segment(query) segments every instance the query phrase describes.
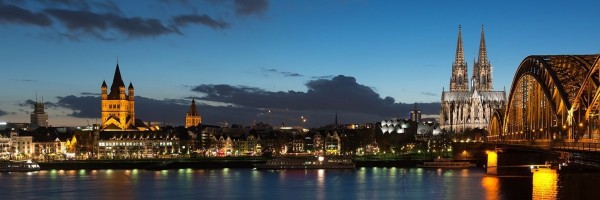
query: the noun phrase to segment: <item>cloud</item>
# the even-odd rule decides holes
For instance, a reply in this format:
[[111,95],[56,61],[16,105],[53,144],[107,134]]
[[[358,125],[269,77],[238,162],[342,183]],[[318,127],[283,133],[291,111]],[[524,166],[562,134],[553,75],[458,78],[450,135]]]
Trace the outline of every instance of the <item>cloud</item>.
[[129,18],[107,13],[105,14],[100,14],[88,11],[80,10],[80,11],[61,9],[46,9],[45,12],[62,22],[70,31],[81,31],[88,33],[97,37],[109,29],[118,31],[127,35],[128,36],[133,38],[138,37],[151,37],[173,33],[178,31],[174,27],[169,28],[162,24],[162,22],[157,19],[149,18],[146,19],[138,17]]
[[39,2],[47,6],[63,6],[85,10],[89,10],[90,8],[90,6],[86,1],[82,0],[44,0],[46,1],[41,1]]
[[236,10],[236,14],[241,16],[248,15],[259,15],[265,13],[268,9],[269,5],[269,1],[267,0],[234,0],[235,10]]
[[[161,100],[136,96],[135,101],[136,119],[141,119],[145,121],[163,122],[169,125],[183,125],[186,112],[188,111],[191,101],[186,99],[165,99]],[[198,110],[203,117],[204,123],[211,124],[217,124],[220,122],[229,122],[237,123],[241,122],[250,123],[261,110],[249,108],[243,108],[227,106],[211,106],[203,104],[197,104]],[[69,95],[71,96],[58,97],[57,105],[62,108],[73,111],[69,116],[80,118],[100,118],[100,96],[79,96]]]
[[68,116],[83,118],[100,118],[100,96],[87,96],[79,97],[72,95],[68,95],[70,96],[58,97],[57,106],[63,108],[69,109],[74,112]]
[[[354,77],[339,75],[329,79],[317,79],[306,82],[307,91],[284,91],[274,92],[255,87],[239,85],[215,84],[204,84],[191,87],[191,90],[199,94],[175,99],[155,99],[139,96],[135,97],[136,118],[146,121],[163,122],[169,125],[179,126],[184,124],[185,114],[189,109],[191,98],[196,99],[198,111],[201,115],[204,124],[216,125],[223,123],[249,125],[255,122],[263,122],[278,126],[283,123],[290,126],[305,125],[312,128],[333,123],[337,112],[340,123],[360,123],[377,122],[384,119],[397,118],[408,118],[409,111],[415,107],[413,103],[398,103],[391,97],[381,97],[373,88],[358,83]],[[82,118],[100,118],[100,96],[92,93],[82,93],[90,96],[69,96],[59,97],[55,105],[62,109],[72,110],[70,116]],[[439,112],[439,102],[432,103],[421,103],[417,105],[424,115],[436,116]],[[300,116],[303,116],[309,120],[305,123],[300,121]]]
[[27,79],[22,79],[18,81],[27,82],[37,82],[37,80]]
[[429,92],[421,92],[421,94],[428,96],[437,96],[440,94],[437,94]]
[[229,23],[226,22],[221,20],[216,20],[209,16],[205,14],[203,15],[192,14],[188,15],[180,15],[172,18],[175,24],[175,25],[181,27],[186,26],[190,24],[200,24],[205,25],[214,29],[225,29],[229,27]]
[[[205,100],[228,103],[242,107],[257,108],[269,108],[299,110],[318,111],[331,111],[329,112],[341,111],[371,114],[379,116],[398,116],[402,113],[407,112],[412,108],[412,104],[396,103],[392,97],[387,97],[383,98],[370,87],[362,85],[357,83],[355,78],[341,75],[339,75],[331,79],[319,79],[310,81],[305,84],[307,88],[306,92],[291,91],[283,92],[271,92],[259,88],[244,86],[235,86],[222,84],[218,85],[205,84],[192,87],[192,91],[206,95],[201,99]],[[431,113],[439,111],[439,103],[433,103],[429,104],[422,104],[424,112]]]
[[0,110],[0,116],[3,116],[8,114],[6,111]]
[[101,94],[102,93],[98,93],[84,92],[79,93],[84,96],[100,96]]
[[152,37],[172,33],[180,33],[177,29],[173,27],[167,27],[162,24],[162,22],[157,19],[144,19],[139,17],[129,18],[125,18],[121,17],[116,19],[113,24],[117,29],[131,37],[139,37],[150,36]]
[[[36,103],[36,101],[28,99],[23,102],[16,104],[21,107],[33,108],[33,104],[34,106]],[[55,103],[49,102],[43,102],[46,108],[54,107],[58,107]]]
[[278,71],[280,70],[275,69],[271,69],[261,68],[262,71],[266,73],[271,73],[281,75],[287,77],[303,77],[303,75],[298,73],[288,72]]
[[323,76],[311,76],[312,79],[330,79],[336,76],[332,75],[325,75]]
[[[0,3],[0,23],[10,23],[37,26],[47,28],[52,31],[60,38],[65,38],[75,41],[79,41],[82,37],[87,36],[101,40],[110,41],[122,38],[136,38],[155,37],[174,34],[185,35],[178,28],[200,25],[209,27],[213,29],[226,29],[230,27],[230,23],[224,20],[214,18],[206,14],[186,14],[182,13],[184,9],[175,9],[173,15],[160,18],[137,16],[126,16],[121,10],[118,5],[111,1],[91,1],[91,2],[79,0],[51,0],[47,1],[32,2],[31,4],[20,3],[20,6]],[[253,4],[241,3],[243,8],[243,13],[254,12],[255,7]],[[186,1],[178,1],[183,5],[187,5],[193,3]],[[195,6],[184,6],[191,9],[196,13]],[[29,4],[29,8],[24,6]]]
[[52,22],[50,18],[46,15],[42,13],[36,13],[17,6],[11,5],[5,5],[0,2],[0,23],[11,23],[27,25],[35,25],[45,27],[51,26]]

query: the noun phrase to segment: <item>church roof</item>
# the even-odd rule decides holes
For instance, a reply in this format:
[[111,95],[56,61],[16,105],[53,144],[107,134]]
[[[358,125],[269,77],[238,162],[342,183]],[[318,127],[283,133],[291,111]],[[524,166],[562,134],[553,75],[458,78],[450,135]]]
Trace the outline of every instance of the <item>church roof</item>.
[[101,87],[104,88],[108,87],[107,86],[106,82],[104,80]]
[[128,87],[128,89],[134,89],[134,88],[131,82],[130,83]]
[[475,93],[472,91],[444,91],[442,95],[442,102],[455,101],[469,101],[473,98],[473,94],[478,94],[477,96],[482,100],[485,101],[504,101],[506,100],[506,96],[504,91],[477,91],[477,93]]
[[125,87],[125,85],[122,79],[119,67],[119,64],[117,63],[113,80],[111,87],[111,90],[108,96],[109,99],[119,99],[120,91],[119,87]]
[[188,116],[198,116],[199,114],[197,112],[196,103],[195,105],[195,101],[193,98],[189,111],[187,113]]

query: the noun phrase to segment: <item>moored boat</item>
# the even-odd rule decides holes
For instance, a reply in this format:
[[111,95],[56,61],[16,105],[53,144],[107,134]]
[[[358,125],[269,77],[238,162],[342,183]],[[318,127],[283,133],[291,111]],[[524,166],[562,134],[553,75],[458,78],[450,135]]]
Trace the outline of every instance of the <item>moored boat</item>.
[[259,164],[253,165],[258,169],[354,169],[355,165],[351,158],[343,157],[333,157],[313,156],[311,157],[280,157],[273,159],[269,160],[264,164]]
[[418,165],[418,167],[425,168],[464,168],[475,167],[475,164],[471,163],[467,161],[456,161],[451,159],[443,158],[437,158],[432,162],[423,162],[423,164],[422,165]]
[[37,163],[30,160],[26,160],[28,161],[0,161],[0,172],[22,172],[39,171],[40,167]]

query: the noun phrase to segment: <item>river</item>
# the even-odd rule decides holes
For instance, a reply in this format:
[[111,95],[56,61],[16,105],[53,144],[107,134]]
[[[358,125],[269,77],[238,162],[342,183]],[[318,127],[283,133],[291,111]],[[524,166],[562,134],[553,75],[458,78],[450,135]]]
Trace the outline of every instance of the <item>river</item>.
[[0,199],[217,199],[526,199],[585,198],[593,194],[592,190],[585,192],[586,187],[593,188],[600,182],[600,174],[579,174],[559,175],[553,171],[535,174],[531,177],[503,177],[487,176],[483,169],[474,168],[468,169],[377,168],[361,168],[354,170],[286,170],[281,171],[248,169],[226,169],[186,169],[155,171],[137,170],[48,170],[25,173],[0,173]]

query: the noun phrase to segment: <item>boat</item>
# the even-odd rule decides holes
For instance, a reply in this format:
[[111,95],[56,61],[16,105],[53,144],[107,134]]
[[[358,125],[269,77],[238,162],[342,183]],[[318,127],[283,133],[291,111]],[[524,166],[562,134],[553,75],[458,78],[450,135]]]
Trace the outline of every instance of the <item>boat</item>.
[[354,169],[355,165],[351,158],[343,157],[334,157],[314,156],[309,157],[280,157],[269,160],[264,164],[256,164],[254,165],[256,169]]
[[161,161],[163,162],[154,163],[145,167],[144,169],[146,170],[150,170],[157,171],[171,169],[169,165],[173,163],[173,161]]
[[467,161],[456,161],[452,159],[444,158],[437,158],[432,162],[423,162],[423,164],[422,165],[418,165],[418,167],[425,168],[464,168],[475,167],[475,164],[471,163]]
[[39,171],[40,167],[37,163],[30,160],[25,160],[27,161],[0,161],[0,172],[24,172]]

